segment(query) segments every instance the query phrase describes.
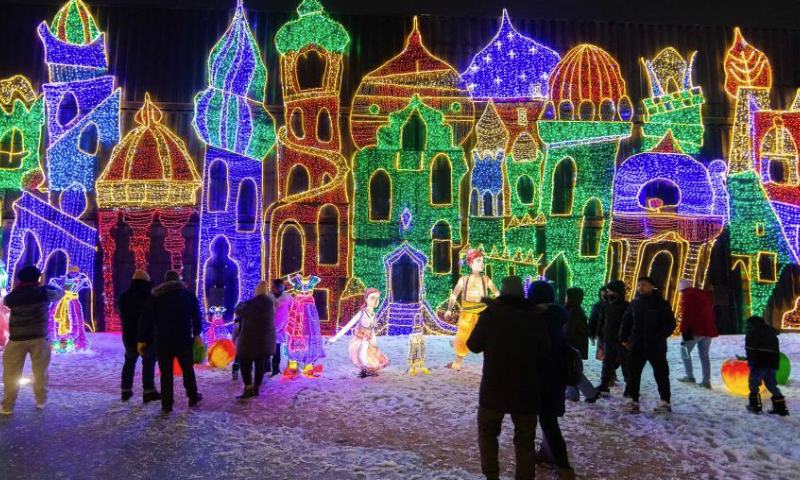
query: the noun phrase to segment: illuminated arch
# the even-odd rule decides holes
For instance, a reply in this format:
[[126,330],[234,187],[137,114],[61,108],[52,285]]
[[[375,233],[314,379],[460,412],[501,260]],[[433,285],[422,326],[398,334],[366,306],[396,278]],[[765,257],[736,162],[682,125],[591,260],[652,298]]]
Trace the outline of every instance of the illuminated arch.
[[449,274],[452,270],[452,229],[449,223],[444,220],[440,220],[435,223],[431,229],[431,265],[432,273],[437,274]]
[[577,177],[577,168],[574,160],[570,157],[565,157],[557,163],[554,169],[552,181],[553,183],[552,194],[551,215],[558,216],[568,216],[572,214],[574,198],[574,193]]
[[295,164],[289,171],[286,182],[286,195],[291,196],[303,193],[309,191],[311,188],[311,178],[308,170],[303,164]]
[[430,168],[430,199],[432,205],[451,205],[453,201],[453,193],[452,164],[448,156],[444,154],[439,154],[432,160]]
[[326,204],[319,209],[317,220],[317,247],[318,263],[321,265],[338,265],[340,253],[339,248],[340,222],[340,214],[338,208],[332,204]]
[[370,221],[390,221],[392,214],[392,181],[390,176],[386,170],[379,169],[374,172],[370,178],[368,190],[369,199],[368,203],[369,207],[369,217]]

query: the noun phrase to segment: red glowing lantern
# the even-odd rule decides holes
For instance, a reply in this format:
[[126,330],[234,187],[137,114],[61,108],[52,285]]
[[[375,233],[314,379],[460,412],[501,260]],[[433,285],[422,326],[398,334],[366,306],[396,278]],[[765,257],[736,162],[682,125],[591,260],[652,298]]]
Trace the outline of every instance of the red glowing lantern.
[[[721,369],[722,377],[727,389],[733,394],[741,396],[749,396],[749,379],[750,369],[746,361],[738,358],[731,358],[724,361]],[[763,383],[759,388],[762,393],[765,389]]]
[[[178,358],[174,358],[173,361],[173,377],[178,377],[183,375],[183,372],[177,359]],[[159,376],[161,373],[159,369],[159,371]]]
[[225,368],[234,361],[236,354],[236,348],[232,341],[228,339],[220,339],[213,343],[208,350],[208,361],[210,366],[216,368]]

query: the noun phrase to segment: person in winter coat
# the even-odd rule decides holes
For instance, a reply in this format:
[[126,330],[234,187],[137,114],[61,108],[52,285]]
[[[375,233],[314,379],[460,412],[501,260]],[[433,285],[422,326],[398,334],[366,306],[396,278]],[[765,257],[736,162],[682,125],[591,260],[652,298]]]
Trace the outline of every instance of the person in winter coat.
[[535,439],[539,396],[537,375],[539,363],[547,358],[550,348],[550,340],[543,323],[534,312],[530,303],[525,299],[522,281],[517,275],[503,279],[499,297],[493,299],[483,298],[486,309],[481,312],[474,328],[466,342],[467,347],[474,353],[484,353],[483,372],[480,385],[478,419],[479,444],[482,471],[487,479],[499,479],[498,438],[505,415],[510,413],[514,426],[514,439],[516,458],[516,479],[531,480],[535,477]]
[[588,335],[591,340],[593,345],[598,338],[602,338],[602,334],[601,330],[603,317],[605,313],[605,309],[607,305],[607,287],[605,285],[599,289],[599,300],[593,304],[588,320]]
[[165,275],[163,283],[153,291],[153,295],[146,303],[140,319],[138,333],[138,348],[140,355],[144,354],[149,346],[155,347],[161,378],[161,400],[163,413],[171,413],[174,401],[173,382],[173,363],[176,358],[183,373],[183,380],[190,407],[196,406],[202,399],[202,394],[198,392],[193,362],[193,343],[202,347],[202,315],[199,302],[195,294],[187,289],[181,280],[180,272],[168,271]]
[[602,334],[602,346],[604,352],[600,385],[596,388],[601,392],[606,394],[610,392],[609,388],[616,374],[616,370],[621,367],[626,384],[624,396],[628,396],[629,377],[628,352],[620,342],[619,333],[623,317],[628,308],[629,304],[626,299],[627,292],[625,284],[618,280],[608,284],[606,297],[608,302],[604,310],[601,332],[597,335]]
[[[276,347],[275,312],[273,301],[268,295],[269,291],[268,283],[264,281],[258,284],[254,293],[254,297],[236,306],[235,313],[241,320],[240,324],[235,333],[235,340],[237,354],[240,358],[240,363],[245,390],[237,399],[246,399],[258,396],[269,357],[273,355]],[[253,365],[255,365],[255,376],[253,379]]]
[[41,272],[34,266],[27,266],[20,269],[17,274],[17,280],[12,290],[4,299],[5,306],[10,309],[9,324],[9,338],[3,353],[3,372],[4,394],[0,408],[0,415],[8,416],[12,414],[17,398],[26,357],[30,356],[34,379],[33,386],[37,409],[43,409],[47,401],[49,381],[48,372],[51,354],[51,345],[48,336],[48,314],[51,304],[59,300],[63,295],[63,291],[53,286],[42,286],[40,282]]
[[272,369],[271,376],[275,376],[280,374],[281,353],[282,345],[286,342],[285,338],[286,336],[285,329],[288,322],[289,312],[293,302],[293,296],[286,291],[286,286],[283,280],[279,279],[273,279],[270,296],[274,306],[275,310],[276,340],[276,349],[271,361],[272,365]]
[[574,471],[570,465],[565,441],[557,419],[565,414],[565,401],[567,366],[565,329],[569,315],[564,308],[555,304],[555,290],[550,283],[541,280],[532,282],[528,291],[528,298],[535,306],[535,311],[544,322],[551,342],[550,356],[544,361],[538,364],[539,396],[539,411],[538,416],[543,435],[541,451],[537,455],[537,461],[544,463],[553,463],[558,467],[560,479],[565,480],[575,479]]
[[747,319],[747,329],[745,339],[745,345],[748,364],[750,368],[749,385],[750,392],[748,410],[753,413],[758,413],[762,412],[762,407],[759,389],[762,381],[772,395],[773,408],[768,413],[783,416],[789,415],[785,398],[777,385],[776,375],[780,361],[780,351],[778,335],[778,331],[766,324],[762,317],[754,316]]
[[[588,329],[587,320],[582,304],[584,296],[583,290],[579,288],[569,288],[566,292],[565,307],[569,315],[566,327],[566,343],[580,353],[583,360],[588,360],[589,334]],[[566,395],[567,399],[573,401],[580,401],[580,392],[584,394],[588,403],[595,403],[601,394],[583,374],[577,386],[567,386]]]
[[709,353],[712,340],[718,336],[716,325],[711,292],[692,287],[692,283],[688,280],[682,278],[679,283],[680,299],[679,307],[680,331],[682,335],[681,350],[686,376],[678,380],[685,383],[695,383],[691,355],[692,350],[697,346],[702,368],[702,382],[699,384],[705,388],[711,389],[710,377],[711,369]]
[[[120,316],[122,327],[122,338],[125,351],[125,359],[121,377],[121,401],[128,401],[133,395],[133,385],[136,363],[140,356],[137,347],[137,339],[139,322],[146,303],[151,296],[153,285],[147,272],[143,270],[136,270],[129,288],[118,297],[116,304],[116,309]],[[160,400],[161,397],[155,386],[155,373],[156,355],[154,346],[150,344],[142,357],[142,373],[143,399],[144,403]]]
[[619,336],[620,340],[628,352],[630,382],[628,390],[631,402],[630,407],[631,413],[638,413],[641,377],[646,362],[651,364],[661,400],[654,412],[671,412],[671,398],[669,376],[669,367],[667,359],[667,338],[672,335],[676,327],[676,322],[670,304],[655,291],[655,281],[649,277],[643,277],[638,280],[637,287],[638,297],[633,300],[624,316]]

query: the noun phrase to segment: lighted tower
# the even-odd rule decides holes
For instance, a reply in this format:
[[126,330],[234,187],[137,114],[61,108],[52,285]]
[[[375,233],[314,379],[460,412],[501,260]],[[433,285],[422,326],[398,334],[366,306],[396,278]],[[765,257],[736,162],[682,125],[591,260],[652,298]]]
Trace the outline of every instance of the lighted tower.
[[199,238],[198,282],[197,291],[206,311],[213,306],[224,306],[230,316],[238,302],[251,297],[262,276],[263,194],[262,161],[275,144],[274,120],[264,106],[267,72],[255,39],[248,23],[243,5],[239,0],[231,25],[211,52],[208,61],[208,88],[196,96],[194,126],[199,137],[207,144],[204,169]]
[[537,250],[545,256],[543,274],[556,285],[558,298],[562,300],[567,286],[578,286],[588,293],[604,283],[613,181],[619,142],[630,134],[633,111],[618,64],[607,52],[593,45],[579,45],[566,54],[550,78],[550,100],[543,109],[538,126],[540,135],[547,148],[540,191],[541,199],[536,223],[543,228],[543,234],[537,237]]
[[77,182],[86,192],[94,190],[100,145],[109,148],[118,142],[120,137],[119,112],[121,91],[115,88],[115,77],[106,74],[108,65],[104,34],[98,30],[96,23],[82,0],[71,0],[58,11],[50,26],[44,22],[39,25],[38,32],[45,48],[45,60],[49,68],[50,83],[43,85],[45,99],[48,137],[47,160],[47,174],[49,189],[54,192],[60,192]]
[[303,0],[297,10],[300,17],[283,25],[277,33],[275,43],[280,56],[281,80],[283,89],[285,124],[278,132],[278,201],[268,209],[269,228],[265,230],[265,237],[270,249],[268,272],[270,278],[285,278],[294,273],[319,276],[322,281],[315,287],[314,296],[323,332],[332,332],[337,317],[338,299],[348,277],[349,267],[349,222],[350,208],[346,183],[349,170],[347,159],[340,153],[341,143],[339,120],[343,58],[350,40],[343,26],[327,16],[318,0]]

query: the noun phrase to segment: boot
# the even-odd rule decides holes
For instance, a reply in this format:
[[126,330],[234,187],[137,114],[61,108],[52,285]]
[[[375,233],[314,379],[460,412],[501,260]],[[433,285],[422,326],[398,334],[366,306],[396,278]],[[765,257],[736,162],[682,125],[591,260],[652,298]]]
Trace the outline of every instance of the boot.
[[598,389],[595,394],[591,397],[587,397],[585,400],[586,403],[594,404],[602,395],[602,392]]
[[147,403],[161,400],[161,396],[159,392],[155,390],[151,391],[149,391],[143,394],[143,403]]
[[203,398],[202,394],[198,392],[196,395],[189,398],[189,407],[196,407]]
[[126,402],[132,398],[133,394],[133,392],[129,390],[125,390],[121,392],[121,400],[124,402]]
[[786,404],[785,397],[781,396],[772,396],[772,402],[773,408],[767,412],[770,414],[773,414],[781,416],[789,416],[789,413],[787,409]]
[[237,400],[243,400],[256,397],[255,389],[251,386],[247,386],[244,391],[243,394],[236,397]]
[[752,413],[757,414],[762,413],[762,406],[761,397],[759,393],[752,394],[752,392],[749,396],[749,403],[747,406],[747,410]]

